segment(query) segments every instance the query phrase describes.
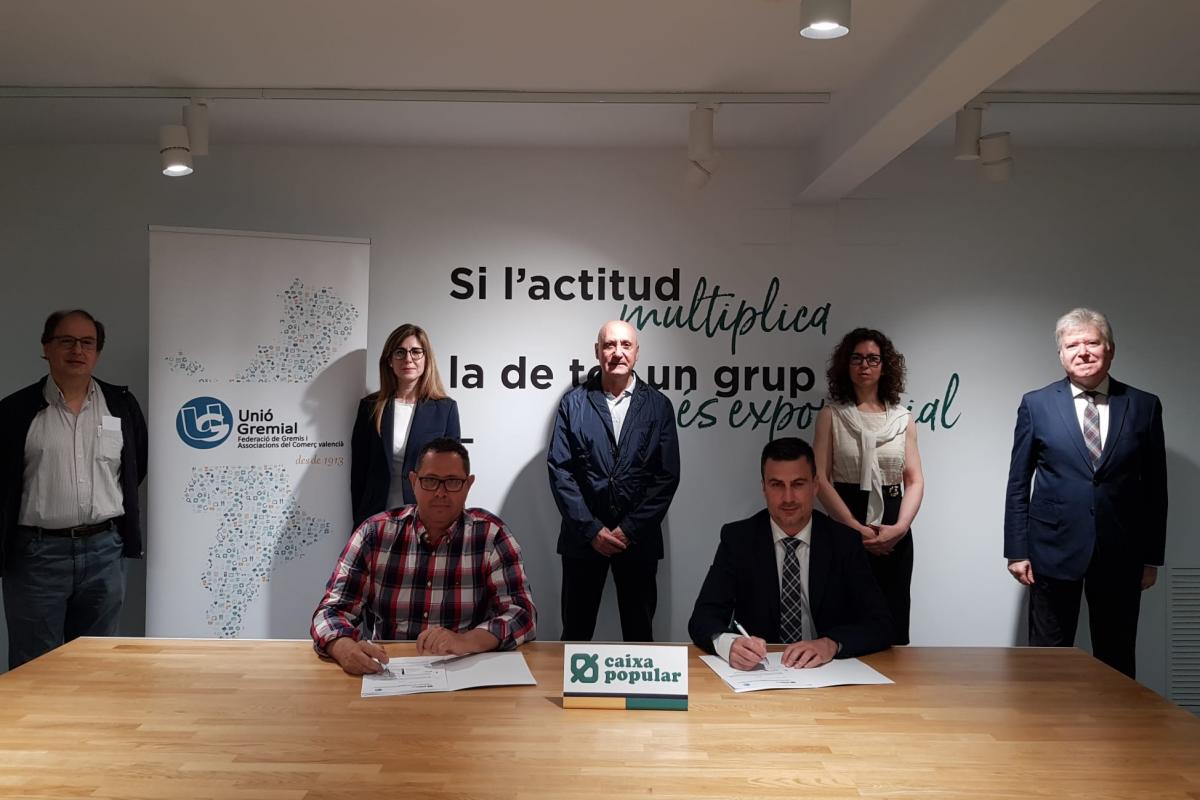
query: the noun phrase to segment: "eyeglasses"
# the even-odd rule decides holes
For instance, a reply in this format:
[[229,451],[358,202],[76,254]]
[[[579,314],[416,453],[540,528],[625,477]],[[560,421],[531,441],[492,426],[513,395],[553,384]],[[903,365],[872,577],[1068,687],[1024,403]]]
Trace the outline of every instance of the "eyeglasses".
[[394,350],[391,355],[392,360],[403,362],[406,358],[410,358],[415,362],[423,360],[425,356],[425,350],[421,348],[415,348],[407,349],[402,347]]
[[52,337],[48,340],[63,350],[73,350],[76,346],[85,351],[93,351],[97,349],[98,342],[96,338],[90,337],[77,337],[64,335]]
[[450,493],[455,493],[462,490],[466,483],[466,479],[457,477],[444,478],[440,478],[429,476],[419,476],[418,483],[423,490],[433,492],[444,486],[445,490]]
[[857,353],[852,353],[849,358],[849,363],[853,366],[860,366],[865,363],[871,367],[879,367],[882,361],[880,354],[869,354],[865,355]]

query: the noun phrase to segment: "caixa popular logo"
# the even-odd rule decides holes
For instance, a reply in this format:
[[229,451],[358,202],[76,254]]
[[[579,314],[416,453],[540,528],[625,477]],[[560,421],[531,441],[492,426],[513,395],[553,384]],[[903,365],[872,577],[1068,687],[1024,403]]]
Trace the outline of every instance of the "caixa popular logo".
[[176,425],[178,435],[185,444],[198,449],[210,449],[222,444],[229,436],[233,429],[233,415],[228,405],[214,397],[202,396],[191,399],[182,406],[177,414]]

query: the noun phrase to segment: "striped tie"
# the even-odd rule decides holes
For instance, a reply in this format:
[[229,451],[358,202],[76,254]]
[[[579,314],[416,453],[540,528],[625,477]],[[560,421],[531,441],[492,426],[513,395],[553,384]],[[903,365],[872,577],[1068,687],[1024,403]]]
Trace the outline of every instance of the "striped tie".
[[1083,429],[1085,441],[1094,469],[1098,465],[1102,452],[1100,417],[1095,398],[1099,393],[1095,391],[1084,391],[1087,402],[1084,413],[1084,422]]
[[780,599],[781,605],[781,615],[780,626],[781,642],[786,644],[803,640],[802,605],[802,587],[800,566],[796,551],[802,540],[798,536],[782,539],[786,549],[782,574]]

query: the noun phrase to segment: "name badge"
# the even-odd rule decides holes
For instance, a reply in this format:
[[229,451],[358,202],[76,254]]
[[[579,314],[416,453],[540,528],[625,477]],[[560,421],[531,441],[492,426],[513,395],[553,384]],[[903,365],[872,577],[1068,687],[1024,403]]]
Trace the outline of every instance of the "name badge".
[[106,415],[102,415],[101,422],[101,431],[110,431],[121,432],[121,422],[120,418]]

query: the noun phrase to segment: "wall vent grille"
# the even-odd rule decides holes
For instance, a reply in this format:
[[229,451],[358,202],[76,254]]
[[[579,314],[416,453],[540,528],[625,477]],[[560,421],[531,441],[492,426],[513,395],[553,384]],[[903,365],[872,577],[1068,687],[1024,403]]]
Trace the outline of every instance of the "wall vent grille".
[[1200,715],[1200,568],[1172,567],[1169,571],[1168,642],[1168,696],[1172,701],[1195,714]]

